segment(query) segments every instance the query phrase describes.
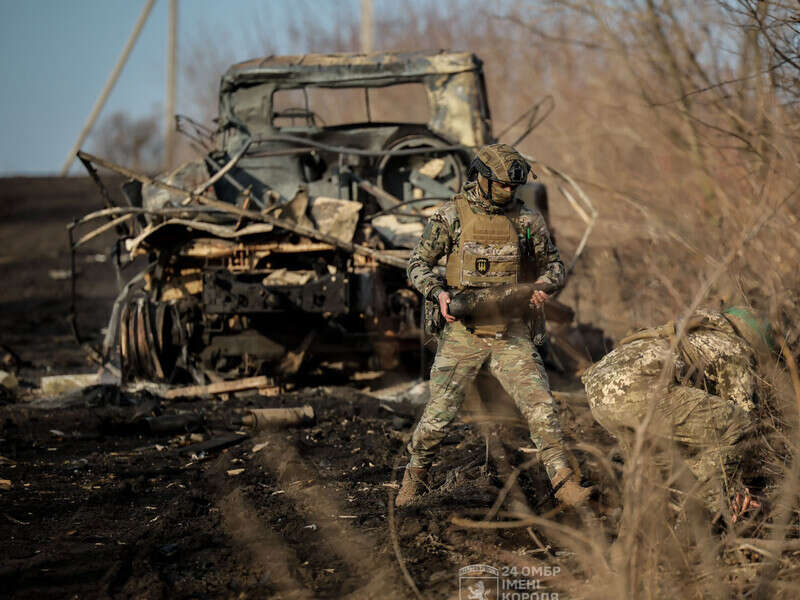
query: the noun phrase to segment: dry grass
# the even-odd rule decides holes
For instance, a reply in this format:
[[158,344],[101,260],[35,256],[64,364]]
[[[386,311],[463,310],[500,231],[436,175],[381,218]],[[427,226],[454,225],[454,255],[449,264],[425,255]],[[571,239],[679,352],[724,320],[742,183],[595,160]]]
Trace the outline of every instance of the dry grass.
[[[554,112],[519,146],[522,150],[574,177],[590,192],[602,218],[562,298],[577,308],[580,319],[601,327],[617,339],[633,329],[687,316],[693,307],[749,304],[766,313],[794,354],[800,330],[800,230],[797,223],[800,172],[798,168],[798,56],[791,43],[798,16],[779,2],[661,0],[504,2],[494,9],[456,0],[422,6],[377,4],[378,50],[403,50],[438,47],[473,51],[483,59],[496,133],[547,94],[554,98]],[[713,528],[686,506],[693,490],[684,483],[676,449],[652,443],[647,421],[640,428],[634,454],[622,471],[603,459],[607,449],[595,453],[596,473],[605,473],[603,485],[628,508],[637,534],[621,541],[626,564],[609,572],[609,531],[589,518],[578,529],[555,519],[536,525],[574,553],[575,568],[561,583],[573,598],[663,598],[795,597],[800,580],[800,561],[797,556],[799,469],[797,459],[798,405],[785,363],[761,365],[760,396],[763,427],[754,453],[769,497],[769,512],[751,521]],[[344,14],[339,27],[316,24],[300,12],[293,43],[305,52],[357,50],[358,25]],[[578,242],[580,227],[575,215],[554,192],[551,211],[562,252],[568,256]],[[688,526],[676,525],[669,503],[682,505]],[[666,471],[651,467],[666,455],[673,468]],[[503,141],[515,140],[520,130],[512,129]],[[555,193],[558,182],[544,179]]]

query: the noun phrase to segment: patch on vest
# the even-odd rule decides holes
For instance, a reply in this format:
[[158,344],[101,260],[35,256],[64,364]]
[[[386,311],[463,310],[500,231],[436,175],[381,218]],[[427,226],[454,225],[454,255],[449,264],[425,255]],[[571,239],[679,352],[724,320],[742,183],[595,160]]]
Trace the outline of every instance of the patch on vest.
[[490,264],[488,258],[480,257],[475,259],[475,266],[478,273],[483,274],[488,273]]

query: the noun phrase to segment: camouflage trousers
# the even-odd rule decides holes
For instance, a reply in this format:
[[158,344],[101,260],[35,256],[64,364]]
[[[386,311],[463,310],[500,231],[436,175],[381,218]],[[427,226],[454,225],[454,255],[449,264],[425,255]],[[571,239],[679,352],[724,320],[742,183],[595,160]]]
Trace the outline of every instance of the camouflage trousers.
[[547,375],[540,357],[530,338],[529,328],[519,320],[511,324],[504,339],[481,337],[469,332],[460,321],[445,325],[430,376],[430,398],[407,446],[412,458],[408,465],[426,467],[430,465],[436,450],[446,435],[448,426],[453,422],[464,400],[467,388],[485,365],[512,399],[528,423],[531,438],[548,473],[552,477],[559,468],[568,466],[563,446],[563,441],[556,403],[550,392]]
[[[651,401],[656,403],[648,435],[659,436],[676,443],[686,466],[697,481],[693,485],[695,497],[714,513],[725,508],[726,499],[739,485],[739,469],[745,450],[744,440],[753,428],[753,421],[749,414],[731,402],[703,390],[675,383],[669,386],[665,394],[648,394],[643,391],[657,389],[658,376],[642,376],[636,383],[635,390],[611,389],[593,385],[593,373],[589,372],[584,378],[589,405],[595,420],[617,439],[626,458],[630,456],[635,438],[635,429],[647,415]],[[655,457],[660,467],[667,468],[671,460],[668,454]]]

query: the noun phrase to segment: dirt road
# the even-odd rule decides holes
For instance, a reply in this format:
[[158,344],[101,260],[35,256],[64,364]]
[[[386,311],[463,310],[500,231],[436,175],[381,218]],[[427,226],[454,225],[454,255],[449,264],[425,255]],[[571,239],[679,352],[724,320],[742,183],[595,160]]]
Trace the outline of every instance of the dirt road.
[[[233,399],[224,404],[210,401],[167,405],[143,396],[121,398],[98,391],[80,398],[80,406],[47,410],[3,406],[2,474],[12,482],[11,490],[3,493],[0,533],[6,541],[0,552],[0,585],[15,598],[221,598],[311,597],[404,598],[410,596],[391,545],[387,505],[396,478],[395,463],[411,424],[401,405],[386,411],[373,399],[348,390],[303,392],[270,398]],[[432,491],[417,507],[397,513],[398,538],[411,575],[427,597],[451,597],[457,590],[459,568],[474,563],[498,563],[498,551],[512,552],[521,563],[534,560],[523,549],[536,549],[527,533],[467,533],[448,522],[452,514],[488,509],[500,488],[499,467],[492,458],[485,469],[485,442],[473,426],[460,425],[448,439],[439,465],[433,470]],[[318,418],[315,426],[255,436],[220,452],[199,453],[191,449],[191,440],[211,440],[223,433],[218,427],[239,407],[295,405],[303,403],[314,405]],[[206,422],[180,434],[152,435],[143,430],[142,416],[174,413],[203,413]],[[546,498],[543,481],[525,476],[522,485],[529,499]],[[525,440],[513,435],[506,445],[525,444]],[[506,449],[513,464],[526,459]]]

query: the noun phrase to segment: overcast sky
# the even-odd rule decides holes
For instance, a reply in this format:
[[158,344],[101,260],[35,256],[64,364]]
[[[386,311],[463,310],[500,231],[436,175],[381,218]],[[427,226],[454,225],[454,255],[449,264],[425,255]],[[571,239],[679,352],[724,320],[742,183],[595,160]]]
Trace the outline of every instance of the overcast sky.
[[[145,4],[145,0],[0,0],[0,82],[0,126],[0,175],[57,173],[83,125]],[[181,0],[179,12],[179,50],[198,42],[198,32],[220,30],[227,32],[242,31],[242,35],[227,36],[226,51],[235,53],[235,60],[246,60],[258,45],[255,24],[269,29],[269,35],[278,51],[295,51],[285,31],[287,23],[298,10],[311,13],[334,26],[343,4],[355,15],[359,0]],[[168,0],[157,0],[152,13],[100,118],[122,109],[135,117],[147,115],[164,105]],[[189,109],[179,87],[177,111]],[[72,174],[80,172],[73,164]]]

